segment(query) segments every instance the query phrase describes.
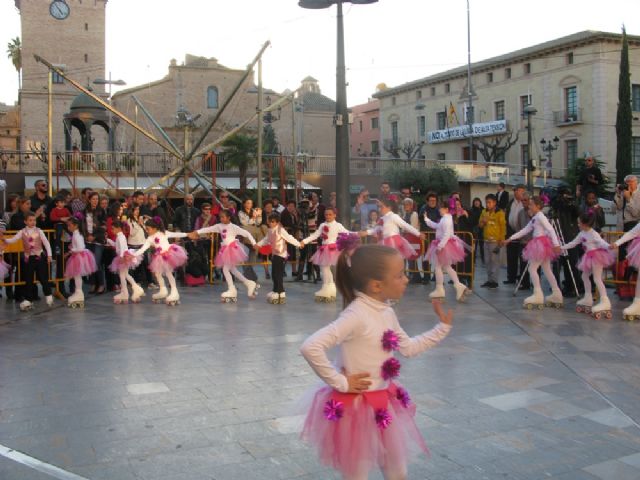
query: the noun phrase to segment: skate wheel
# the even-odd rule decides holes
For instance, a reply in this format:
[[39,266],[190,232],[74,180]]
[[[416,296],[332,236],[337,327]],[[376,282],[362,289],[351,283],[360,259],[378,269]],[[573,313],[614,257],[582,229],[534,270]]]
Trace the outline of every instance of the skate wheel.
[[237,303],[237,298],[232,298],[232,303]]
[[582,313],[586,310],[581,306],[577,306],[576,308],[576,312],[581,313]]
[[543,310],[544,306],[543,304],[538,304],[537,307],[538,310]]
[[602,316],[601,312],[595,312],[594,311],[593,316],[596,320],[600,320]]
[[529,304],[525,304],[524,308],[526,308],[528,310],[532,310],[533,308],[533,304],[527,303]]
[[612,320],[612,313],[611,311],[607,311],[605,314],[606,319],[610,320],[611,318]]
[[318,303],[322,302],[322,298],[318,296],[315,296],[314,298],[316,303]]
[[280,299],[279,302],[281,304],[286,304],[286,299]]
[[554,306],[556,309],[560,309],[563,308],[563,304],[554,304]]

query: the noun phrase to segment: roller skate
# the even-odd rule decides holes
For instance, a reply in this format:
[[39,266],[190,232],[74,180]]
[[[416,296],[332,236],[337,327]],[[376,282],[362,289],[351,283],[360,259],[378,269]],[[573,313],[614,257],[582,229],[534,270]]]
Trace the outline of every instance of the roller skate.
[[126,304],[128,303],[129,297],[128,292],[126,288],[122,288],[120,293],[119,293],[113,297],[113,300],[114,304]]
[[471,290],[465,285],[460,282],[455,285],[456,295],[456,300],[460,302],[464,302],[469,295],[471,294]]
[[33,303],[28,300],[24,299],[19,305],[20,310],[23,312],[29,311],[33,309]]
[[131,299],[132,303],[139,303],[141,298],[141,297],[145,296],[145,292],[143,288],[136,284],[135,283],[132,287],[132,292]]
[[247,288],[247,293],[248,297],[252,299],[256,298],[257,294],[257,290],[259,289],[260,285],[256,283],[257,282],[250,280],[246,280],[248,281],[244,283]]
[[336,288],[335,283],[331,282],[333,283],[323,284],[322,288],[314,294],[316,302],[327,303],[331,303],[336,301]]
[[609,298],[605,296],[600,298],[600,302],[592,308],[592,312],[593,316],[596,320],[600,320],[602,318],[611,319],[612,317],[611,304]]
[[554,307],[557,309],[563,308],[563,297],[561,291],[557,290],[558,291],[553,291],[551,295],[547,296],[545,299],[545,305],[548,307]]
[[178,292],[177,289],[173,289],[169,295],[165,298],[165,304],[168,306],[175,306],[180,304],[180,297]]
[[49,307],[52,307],[54,304],[53,296],[51,295],[45,297],[46,301],[46,305]]
[[536,308],[541,311],[544,307],[544,297],[540,289],[534,289],[533,295],[530,296],[524,299],[523,308],[530,310]]
[[579,313],[585,313],[590,314],[592,310],[593,303],[593,299],[591,294],[586,294],[583,298],[577,301],[576,306],[576,311]]
[[67,306],[74,309],[79,308],[84,308],[84,294],[80,289],[76,289],[72,295],[67,299]]
[[226,303],[236,303],[237,301],[237,289],[234,287],[230,287],[229,289],[221,294],[221,302]]
[[281,304],[286,304],[286,293],[284,292],[282,292],[278,294],[279,296],[278,303]]
[[628,307],[623,310],[623,319],[628,321],[632,321],[640,319],[640,298],[634,298],[633,303]]
[[280,301],[279,294],[275,292],[269,292],[267,295],[267,301],[271,304],[276,304],[280,303]]
[[164,299],[168,296],[168,292],[166,288],[167,287],[161,287],[160,290],[152,295],[152,301],[155,303],[160,303],[164,302]]
[[446,295],[445,294],[444,286],[442,285],[437,285],[435,290],[433,291],[429,294],[429,298],[433,299],[437,299],[440,298],[444,299]]

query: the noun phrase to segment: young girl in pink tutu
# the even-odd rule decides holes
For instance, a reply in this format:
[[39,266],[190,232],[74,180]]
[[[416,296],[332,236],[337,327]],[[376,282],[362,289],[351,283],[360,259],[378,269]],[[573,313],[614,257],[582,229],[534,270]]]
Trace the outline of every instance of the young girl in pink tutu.
[[[145,221],[145,226],[148,236],[141,248],[140,248],[132,254],[137,257],[141,257],[145,251],[152,247],[155,249],[148,269],[153,273],[157,281],[159,287],[159,291],[152,295],[153,302],[159,302],[164,300],[167,305],[175,306],[179,303],[179,294],[173,272],[178,268],[183,266],[187,260],[187,253],[183,247],[179,245],[169,243],[169,239],[174,238],[184,238],[188,234],[180,232],[171,232],[165,231],[162,219],[159,217],[154,217]],[[166,276],[170,286],[170,290],[168,293],[163,276]]]
[[430,298],[445,298],[444,281],[444,270],[447,273],[453,282],[456,293],[456,298],[459,302],[471,291],[460,281],[457,274],[452,265],[463,261],[466,255],[465,248],[468,248],[464,242],[454,234],[454,226],[453,219],[449,211],[449,204],[446,202],[442,202],[439,207],[441,218],[439,222],[432,222],[425,213],[424,218],[426,225],[435,230],[435,238],[431,243],[423,259],[429,262],[435,269],[436,287],[434,291],[429,294]]
[[[626,258],[628,261],[629,265],[640,271],[640,222],[628,232],[627,232],[619,239],[610,246],[611,249],[616,249],[627,242],[632,241],[631,245],[627,250]],[[636,281],[635,297],[631,305],[623,310],[623,318],[627,320],[632,320],[640,318],[640,281]]]
[[[595,216],[584,212],[579,219],[580,232],[573,241],[561,246],[561,250],[568,250],[581,244],[585,252],[576,267],[582,272],[582,279],[584,284],[585,296],[577,302],[577,312],[592,312],[597,320],[603,315],[611,319],[611,305],[602,279],[603,269],[613,264],[615,257],[609,248],[609,244],[592,228],[595,221]],[[600,301],[592,310],[593,302],[590,278],[591,273],[600,296]]]
[[342,224],[336,221],[336,210],[332,207],[326,207],[324,212],[325,216],[325,222],[318,227],[316,231],[300,242],[300,248],[304,248],[304,245],[316,240],[322,237],[322,244],[311,258],[312,263],[319,266],[321,270],[322,282],[322,287],[319,291],[315,293],[316,301],[334,301],[336,298],[336,287],[331,270],[331,267],[336,265],[338,257],[340,253],[336,245],[336,241],[340,233],[351,233]]
[[[344,299],[345,308],[337,319],[308,338],[301,347],[302,354],[318,376],[327,384],[315,392],[305,420],[302,438],[316,446],[321,462],[340,471],[345,479],[367,479],[370,471],[377,467],[382,469],[385,479],[406,479],[407,464],[412,454],[429,453],[414,419],[416,407],[406,390],[396,381],[401,365],[395,357],[395,351],[406,357],[415,356],[439,343],[450,332],[453,315],[451,310],[445,314],[440,303],[434,300],[433,307],[441,322],[433,329],[415,337],[409,337],[402,328],[389,302],[402,298],[408,281],[404,271],[404,259],[395,249],[380,245],[364,245],[356,248],[352,255],[348,250],[342,251],[337,264],[337,286]],[[327,358],[327,351],[338,346],[335,365]]]
[[258,285],[253,281],[248,279],[238,270],[237,265],[241,264],[247,261],[249,257],[247,248],[236,239],[240,236],[248,239],[252,246],[256,244],[256,242],[252,235],[246,230],[236,225],[231,223],[231,212],[228,210],[220,210],[219,217],[221,223],[192,232],[188,236],[193,240],[197,240],[199,236],[212,233],[218,233],[221,238],[221,243],[220,248],[215,258],[215,265],[223,270],[223,274],[229,289],[221,294],[221,300],[224,302],[233,302],[237,301],[237,290],[234,284],[232,274],[246,286],[249,298],[254,298],[256,289]]
[[360,232],[360,236],[376,235],[381,238],[380,244],[397,249],[405,259],[416,259],[418,254],[408,241],[400,235],[400,230],[408,232],[424,240],[424,235],[411,225],[406,222],[398,215],[394,211],[396,208],[396,202],[387,198],[378,199],[379,205],[379,209],[381,216],[376,227]]
[[68,257],[65,264],[65,279],[74,279],[74,292],[67,298],[67,304],[69,307],[84,306],[84,295],[82,287],[83,284],[82,277],[90,275],[97,271],[97,265],[95,259],[94,254],[85,247],[84,239],[80,231],[81,219],[74,217],[70,217],[67,222],[67,229],[71,234],[71,243],[69,249]]
[[144,291],[129,273],[129,269],[134,269],[142,262],[143,256],[134,256],[132,251],[128,249],[127,239],[123,232],[123,222],[119,220],[114,220],[111,225],[111,228],[116,237],[115,241],[108,239],[107,242],[110,246],[115,247],[116,255],[108,269],[113,273],[119,275],[121,291],[112,298],[115,304],[127,303],[129,299],[129,294],[127,286],[127,281],[131,286],[132,292],[131,299],[134,303],[138,303],[141,297],[145,295]]
[[[527,244],[523,251],[522,256],[528,263],[528,271],[534,288],[533,294],[525,299],[523,304],[524,308],[542,307],[545,303],[549,306],[563,306],[563,297],[551,268],[551,261],[557,259],[561,251],[559,240],[554,229],[542,211],[544,204],[540,196],[533,196],[529,205],[529,214],[532,218],[525,227],[503,242],[505,245],[526,235],[533,232],[533,237]],[[544,274],[552,289],[552,294],[544,298],[538,273],[538,267],[542,267]]]

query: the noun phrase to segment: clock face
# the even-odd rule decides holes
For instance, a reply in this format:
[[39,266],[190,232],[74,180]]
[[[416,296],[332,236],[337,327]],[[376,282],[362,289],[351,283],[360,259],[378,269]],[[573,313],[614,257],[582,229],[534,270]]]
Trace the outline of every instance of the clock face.
[[68,4],[63,0],[54,0],[50,5],[50,14],[55,18],[59,20],[63,20],[68,17],[70,12],[70,8]]

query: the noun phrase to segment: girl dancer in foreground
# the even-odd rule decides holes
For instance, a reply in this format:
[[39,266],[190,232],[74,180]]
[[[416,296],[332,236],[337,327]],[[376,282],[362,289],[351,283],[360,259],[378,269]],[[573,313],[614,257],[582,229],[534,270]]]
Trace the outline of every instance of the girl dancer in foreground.
[[467,287],[467,286],[460,282],[456,271],[452,268],[452,264],[456,264],[464,260],[466,255],[465,248],[468,248],[464,242],[454,234],[454,226],[452,217],[449,211],[449,204],[443,201],[440,206],[440,212],[441,218],[439,222],[432,222],[425,213],[424,218],[426,225],[435,230],[435,240],[432,241],[424,257],[425,261],[429,261],[435,268],[436,287],[434,291],[429,294],[431,298],[445,298],[444,281],[444,273],[445,270],[453,282],[456,293],[456,299],[460,301],[464,300],[465,296],[472,292]]
[[98,268],[95,259],[94,254],[86,248],[83,236],[80,232],[81,219],[72,216],[67,222],[67,230],[72,234],[69,255],[65,265],[65,278],[74,280],[74,292],[67,298],[67,305],[72,308],[84,308],[84,298],[82,277],[88,276],[97,271]]
[[211,233],[218,233],[221,237],[221,243],[220,248],[215,258],[215,266],[221,268],[229,289],[221,294],[221,301],[226,303],[233,302],[237,302],[237,290],[234,284],[232,274],[246,286],[249,298],[255,298],[255,294],[256,290],[259,286],[256,282],[248,279],[238,270],[237,265],[245,262],[249,259],[248,249],[237,240],[238,235],[248,239],[252,246],[256,244],[254,237],[246,230],[236,225],[231,223],[231,212],[228,210],[222,210],[219,214],[220,223],[191,232],[188,237],[194,240],[198,240],[199,236]]
[[[589,214],[582,214],[579,219],[580,232],[575,239],[561,247],[562,250],[568,250],[582,244],[585,251],[577,266],[582,273],[585,293],[584,297],[577,302],[575,309],[579,312],[585,311],[587,313],[593,312],[594,318],[599,319],[604,315],[608,319],[612,318],[611,309],[611,304],[608,298],[606,289],[602,279],[603,269],[610,266],[615,260],[614,256],[609,249],[609,244],[592,228],[596,217]],[[592,308],[593,302],[590,278],[592,273],[600,298],[599,303]]]
[[[556,259],[561,251],[559,241],[555,231],[542,211],[544,205],[542,199],[538,196],[533,196],[529,205],[529,213],[532,218],[525,227],[503,242],[505,245],[526,235],[533,232],[533,237],[527,244],[523,251],[522,256],[528,263],[528,271],[534,288],[533,294],[524,300],[523,307],[530,309],[536,307],[541,310],[545,304],[559,308],[563,306],[563,297],[551,268],[551,261]],[[538,271],[538,267],[542,267],[544,274],[552,289],[552,294],[544,298]]]
[[313,264],[320,266],[322,279],[322,287],[319,291],[315,293],[315,300],[322,302],[332,302],[336,300],[336,287],[331,270],[331,267],[336,265],[340,252],[335,244],[339,233],[351,233],[342,224],[336,221],[336,213],[335,209],[331,207],[327,207],[324,212],[325,216],[325,222],[320,225],[316,231],[306,238],[300,241],[300,248],[304,248],[304,245],[314,241],[320,236],[322,239],[322,244],[311,258]]
[[[379,245],[367,245],[356,248],[352,255],[346,250],[341,253],[337,266],[337,286],[344,298],[345,308],[337,320],[309,337],[301,347],[302,354],[319,377],[327,384],[316,392],[306,418],[302,437],[316,446],[322,462],[339,470],[345,479],[366,479],[370,470],[380,466],[387,480],[406,479],[408,461],[411,453],[428,452],[427,447],[414,421],[415,407],[406,390],[393,380],[400,371],[400,363],[394,356],[394,350],[407,357],[414,356],[438,344],[450,332],[453,314],[451,310],[445,314],[439,301],[432,304],[441,322],[433,329],[415,337],[409,337],[404,331],[388,302],[402,297],[408,281],[404,271],[404,258],[394,249]],[[338,344],[340,349],[335,367],[328,359],[327,351]]]
[[123,222],[119,220],[114,220],[111,227],[116,236],[115,242],[111,240],[107,240],[108,244],[115,247],[116,255],[108,269],[119,276],[121,291],[113,297],[114,304],[127,303],[129,299],[129,294],[127,286],[127,281],[131,286],[132,292],[131,299],[133,303],[138,303],[141,297],[145,295],[144,291],[129,273],[129,269],[135,269],[142,261],[144,257],[138,256],[134,256],[128,248],[127,240],[122,230],[123,226]]
[[[182,246],[168,243],[170,238],[184,238],[188,234],[180,232],[166,232],[161,217],[154,217],[145,222],[145,227],[149,235],[142,247],[134,252],[133,255],[140,258],[148,248],[154,247],[155,250],[148,269],[154,274],[159,287],[159,291],[152,295],[153,302],[159,302],[164,301],[167,305],[172,306],[179,304],[179,295],[175,279],[173,272],[178,268],[184,265],[187,260],[187,254],[185,250]],[[162,275],[166,276],[170,286],[170,292],[168,292]]]
[[[640,270],[640,222],[628,232],[610,246],[611,249],[616,249],[622,245],[632,240],[633,240],[632,244],[627,250],[627,254],[626,258],[630,266]],[[631,305],[623,310],[623,318],[626,320],[631,320],[640,319],[640,280],[636,282],[635,297]]]

